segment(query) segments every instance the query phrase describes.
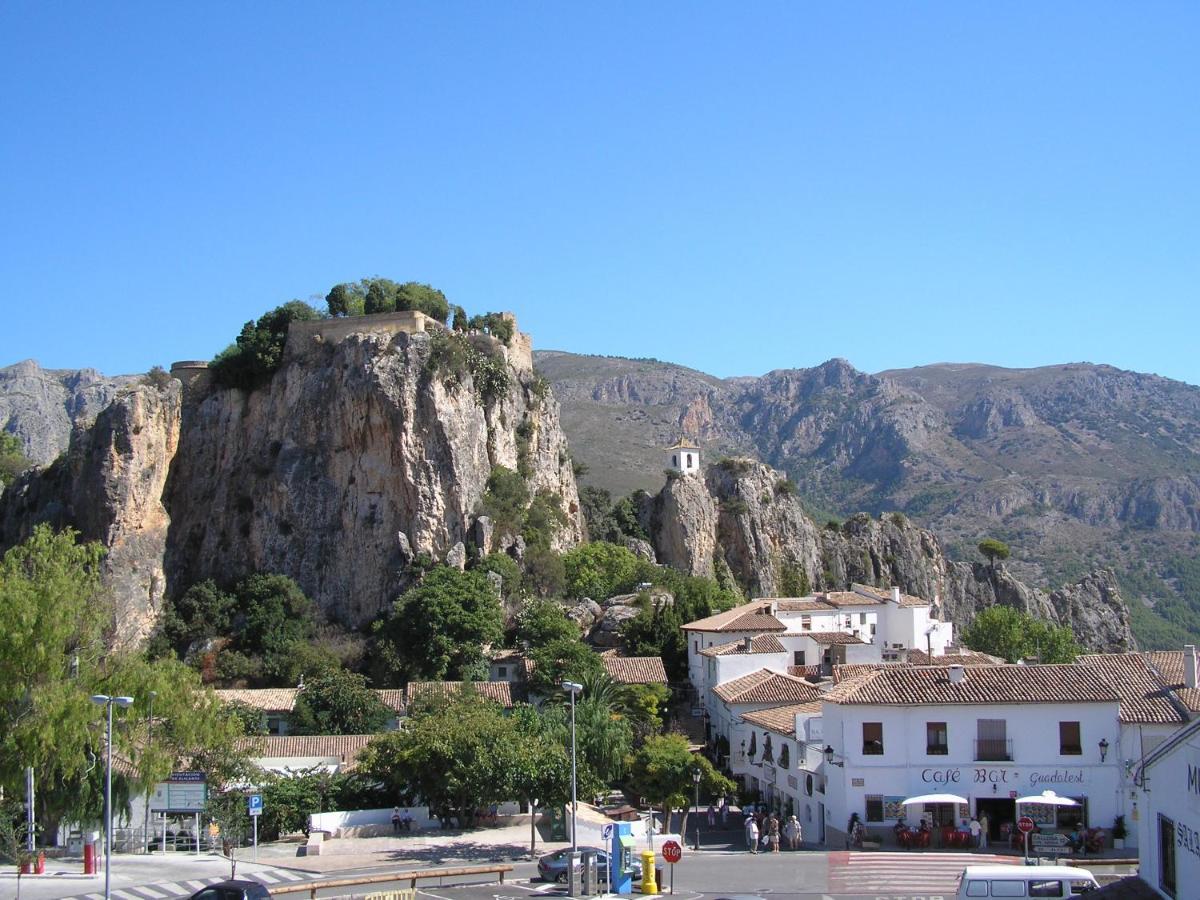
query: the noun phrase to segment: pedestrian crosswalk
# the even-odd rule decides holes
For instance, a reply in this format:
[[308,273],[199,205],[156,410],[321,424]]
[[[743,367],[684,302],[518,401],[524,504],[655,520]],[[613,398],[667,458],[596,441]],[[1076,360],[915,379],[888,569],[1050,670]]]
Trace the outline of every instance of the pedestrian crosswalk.
[[[186,897],[208,885],[227,880],[227,877],[210,877],[201,879],[194,879],[155,883],[111,890],[111,897],[117,900],[175,900]],[[238,873],[239,880],[257,881],[268,886],[272,885],[309,879],[313,875],[272,868],[266,868],[250,873]],[[104,894],[95,892],[64,898],[62,900],[104,900]]]
[[829,891],[834,894],[873,895],[887,896],[912,894],[929,898],[954,896],[960,875],[967,865],[1020,863],[1019,859],[982,854],[911,852],[833,852],[829,860]]

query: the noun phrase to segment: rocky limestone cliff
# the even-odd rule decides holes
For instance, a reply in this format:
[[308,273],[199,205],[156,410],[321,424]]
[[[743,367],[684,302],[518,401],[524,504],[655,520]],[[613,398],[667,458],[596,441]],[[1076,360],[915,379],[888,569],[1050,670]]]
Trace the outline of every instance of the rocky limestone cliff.
[[47,522],[56,528],[74,527],[84,540],[100,541],[108,550],[102,566],[102,583],[115,604],[114,639],[117,643],[136,643],[146,636],[161,608],[166,582],[163,564],[169,520],[161,499],[180,437],[181,397],[179,382],[170,382],[162,389],[141,383],[123,388],[90,426],[77,425],[65,454],[45,470],[33,470],[14,483],[0,499],[0,547],[6,548],[26,538],[36,523]]
[[557,536],[561,547],[580,541],[582,525],[574,476],[553,397],[537,398],[531,373],[510,369],[510,388],[488,404],[480,404],[469,373],[453,386],[429,367],[430,337],[424,334],[357,334],[332,344],[315,339],[302,354],[291,355],[269,385],[257,392],[217,391],[189,413],[166,502],[173,518],[167,555],[172,590],[202,579],[264,571],[288,573],[324,608],[351,625],[374,618],[405,586],[405,569],[414,553],[442,560],[470,539],[491,467],[519,468],[518,425],[529,421],[529,485],[560,495],[569,523]]
[[0,429],[13,434],[21,440],[26,456],[36,464],[47,465],[66,450],[74,427],[89,424],[112,402],[121,388],[137,381],[137,376],[104,377],[93,369],[61,370],[44,369],[35,360],[26,360],[0,369]]
[[226,583],[257,571],[288,574],[332,617],[355,626],[377,616],[406,585],[405,569],[417,553],[461,565],[466,547],[491,531],[478,523],[481,497],[493,465],[525,470],[530,489],[558,493],[567,522],[555,538],[561,548],[580,541],[583,531],[577,489],[556,402],[527,366],[526,337],[514,353],[504,354],[488,336],[471,339],[478,348],[503,360],[509,386],[481,403],[471,371],[431,365],[431,335],[371,333],[366,319],[362,330],[328,340],[318,334],[290,349],[271,382],[257,391],[191,389],[185,402],[177,379],[162,391],[141,385],[123,390],[90,427],[76,427],[67,456],[45,470],[29,472],[0,497],[0,550],[21,540],[38,520],[71,527],[109,547],[104,581],[118,602],[120,638],[137,641],[151,627],[164,595],[208,577]]
[[883,587],[896,585],[909,593],[940,601],[945,615],[960,629],[969,624],[979,610],[1000,603],[1071,628],[1084,646],[1099,651],[1123,651],[1134,646],[1127,612],[1111,572],[1100,571],[1051,594],[1021,584],[1002,567],[948,561],[935,534],[917,527],[902,514],[857,515],[837,526],[817,527],[788,489],[782,474],[751,459],[731,459],[696,476],[672,478],[655,498],[650,518],[653,542],[660,560],[696,575],[713,575],[715,558],[721,558],[751,596],[779,596],[795,585],[800,572],[813,590],[845,589],[854,582]]

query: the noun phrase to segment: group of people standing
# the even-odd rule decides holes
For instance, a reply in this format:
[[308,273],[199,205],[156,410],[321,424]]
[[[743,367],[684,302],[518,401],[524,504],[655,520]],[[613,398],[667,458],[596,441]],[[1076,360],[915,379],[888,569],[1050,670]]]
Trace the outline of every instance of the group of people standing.
[[752,853],[758,854],[760,846],[774,852],[780,852],[781,837],[786,839],[791,850],[799,850],[802,839],[802,829],[796,815],[790,815],[785,822],[781,823],[780,817],[774,812],[767,813],[760,810],[746,816],[744,826],[747,848]]

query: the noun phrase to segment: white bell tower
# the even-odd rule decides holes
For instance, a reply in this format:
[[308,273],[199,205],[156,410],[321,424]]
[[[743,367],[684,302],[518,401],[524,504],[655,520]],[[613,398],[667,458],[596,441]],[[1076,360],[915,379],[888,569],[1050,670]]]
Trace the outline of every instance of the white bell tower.
[[676,444],[666,449],[666,468],[678,470],[685,476],[699,474],[700,470],[700,448],[694,443],[682,437]]

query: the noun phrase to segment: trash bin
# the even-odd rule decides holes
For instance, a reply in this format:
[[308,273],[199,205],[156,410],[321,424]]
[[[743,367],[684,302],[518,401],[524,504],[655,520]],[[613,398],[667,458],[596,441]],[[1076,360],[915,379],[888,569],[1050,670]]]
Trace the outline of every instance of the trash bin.
[[72,830],[69,834],[67,842],[67,851],[70,856],[77,856],[82,855],[84,845],[83,832],[76,830]]

